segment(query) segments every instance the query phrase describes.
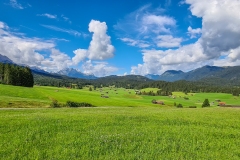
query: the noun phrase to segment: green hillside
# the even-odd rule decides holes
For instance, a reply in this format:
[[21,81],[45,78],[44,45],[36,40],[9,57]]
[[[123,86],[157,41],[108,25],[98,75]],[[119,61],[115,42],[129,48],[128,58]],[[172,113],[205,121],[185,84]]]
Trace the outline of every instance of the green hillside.
[[[179,104],[180,103],[185,107],[194,106],[201,107],[202,103],[206,98],[210,101],[212,106],[217,106],[216,98],[228,104],[240,105],[240,98],[230,94],[218,93],[188,93],[187,95],[181,92],[173,92],[173,97],[165,96],[160,96],[138,95],[135,94],[135,90],[131,89],[109,87],[99,88],[93,89],[93,86],[88,86],[81,89],[75,89],[63,88],[40,86],[35,86],[32,88],[28,88],[16,86],[4,85],[0,85],[0,96],[1,108],[7,107],[16,108],[26,108],[30,107],[33,108],[50,107],[50,103],[54,100],[56,100],[60,103],[66,103],[66,101],[85,102],[90,103],[96,106],[116,106],[129,107],[127,106],[140,107],[154,106],[161,107],[173,107],[175,103]],[[164,101],[165,105],[159,105],[153,104],[150,102],[154,99],[160,101]],[[150,88],[146,88],[141,91],[151,91],[155,92],[159,89]],[[91,87],[93,91],[89,91],[89,87]]]

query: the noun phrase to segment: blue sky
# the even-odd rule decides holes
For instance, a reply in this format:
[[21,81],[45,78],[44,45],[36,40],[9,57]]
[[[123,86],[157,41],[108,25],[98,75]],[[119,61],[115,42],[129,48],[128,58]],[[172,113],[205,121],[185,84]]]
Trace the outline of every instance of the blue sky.
[[30,66],[36,66],[48,71],[55,72],[68,67],[77,69],[86,74],[93,74],[97,76],[135,74],[143,75],[150,74],[161,74],[167,70],[176,70],[189,71],[205,65],[227,66],[240,65],[240,14],[239,12],[240,4],[239,0],[153,0],[138,0],[132,1],[126,0],[116,1],[104,0],[100,1],[96,0],[81,1],[77,0],[65,1],[45,1],[23,0],[3,0],[0,4],[0,54],[7,56],[15,62],[21,64],[26,64]]

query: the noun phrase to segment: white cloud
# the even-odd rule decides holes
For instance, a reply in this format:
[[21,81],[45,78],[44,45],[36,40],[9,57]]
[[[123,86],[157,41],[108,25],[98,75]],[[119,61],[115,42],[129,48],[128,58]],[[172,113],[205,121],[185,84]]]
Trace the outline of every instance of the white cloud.
[[[206,55],[203,54],[203,50],[199,42],[194,44],[192,44],[184,46],[174,50],[170,49],[165,51],[159,50],[143,50],[143,64],[138,64],[138,66],[133,66],[132,69],[131,73],[134,74],[139,74],[143,75],[150,74],[161,74],[167,69],[179,69],[180,66],[183,71],[187,71],[195,68],[201,65],[206,64],[207,61],[208,65],[210,63],[207,59]],[[194,65],[197,64],[199,65]]]
[[9,6],[10,4],[13,8],[20,9],[24,9],[26,7],[23,7],[19,2],[18,4],[17,0],[10,0]]
[[105,62],[93,62],[90,60],[87,61],[82,65],[83,73],[88,74],[93,74],[98,77],[102,77],[110,74],[113,72],[117,71],[119,69],[115,68],[117,67],[109,66],[109,64]]
[[63,32],[67,33],[71,35],[77,36],[81,36],[82,34],[79,32],[75,30],[69,29],[60,28],[52,25],[40,25],[42,26],[49,29],[61,32]]
[[[134,46],[136,46],[142,48],[146,48],[151,46],[153,46],[148,44],[155,44],[156,37],[160,35],[160,34],[164,35],[167,34],[172,35],[173,30],[176,28],[176,20],[172,17],[165,15],[164,11],[165,10],[159,7],[152,10],[151,5],[146,5],[131,13],[117,23],[114,27],[118,32],[120,38],[118,38],[129,45]],[[169,1],[165,3],[169,3],[172,1]]]
[[[15,33],[11,32],[9,28],[5,23],[1,22],[0,23],[0,54],[4,55],[8,57],[14,62],[18,64],[25,64],[31,66],[35,66],[51,71],[55,71],[72,65],[72,61],[70,59],[66,54],[61,52],[55,48],[55,44],[54,41],[50,40],[45,40],[37,38],[30,38],[23,36],[21,35],[23,34]],[[42,52],[46,53],[50,53],[50,55],[49,56],[45,55],[42,54]]]
[[207,64],[210,65],[217,65],[221,66],[230,65],[240,65],[240,18],[239,14],[240,2],[239,0],[211,0],[213,1],[205,0],[185,0],[185,4],[190,4],[190,10],[194,16],[202,18],[202,29],[198,28],[194,29],[191,27],[188,28],[188,33],[191,38],[195,37],[200,36],[197,42],[193,44],[185,45],[173,50],[172,49],[166,50],[143,50],[143,64],[138,64],[137,66],[133,66],[131,73],[136,74],[159,74],[163,73],[166,69],[181,69],[184,71],[188,71]]
[[[38,38],[29,38],[24,36],[24,34],[11,32],[9,27],[4,23],[0,21],[0,54],[4,55],[10,58],[14,62],[18,64],[23,64],[31,66],[35,66],[41,68],[45,70],[54,72],[66,68],[76,65],[80,62],[83,62],[82,65],[83,72],[87,74],[93,74],[97,76],[104,76],[109,74],[118,70],[116,67],[111,66],[106,62],[92,62],[91,59],[98,59],[100,60],[108,58],[113,55],[114,47],[111,45],[110,38],[106,33],[107,28],[105,23],[101,23],[97,21],[97,24],[90,23],[89,31],[94,32],[93,39],[91,42],[95,42],[90,44],[89,48],[94,47],[100,50],[99,54],[91,50],[83,49],[78,49],[74,51],[75,57],[70,57],[56,48],[55,41],[51,40],[46,40]],[[85,60],[88,58],[90,60]]]
[[193,15],[202,18],[202,30],[201,43],[204,49],[204,53],[208,55],[210,59],[211,58],[216,58],[220,56],[222,52],[228,52],[232,49],[234,49],[240,46],[240,18],[239,14],[240,2],[239,0],[214,0],[210,1],[206,0],[202,0],[201,2],[197,0],[186,0],[186,4],[190,4],[190,9]]
[[148,42],[141,40],[136,40],[129,38],[125,38],[127,37],[123,38],[120,38],[121,41],[122,39],[122,41],[127,43],[128,45],[132,46],[136,46],[142,48],[146,48],[151,46]]
[[[0,21],[0,29],[8,29],[9,27],[4,23]],[[4,32],[4,30],[0,30],[3,32]]]
[[75,50],[72,52],[76,55],[72,58],[73,63],[76,65],[80,62],[86,59],[88,55],[88,51],[85,49],[79,49]]
[[71,24],[72,23],[69,18],[64,15],[62,15],[60,16],[64,19],[63,20]]
[[87,58],[91,60],[105,60],[109,58],[112,58],[114,55],[115,48],[114,47],[111,43],[110,36],[107,35],[107,26],[105,22],[100,22],[95,20],[91,20],[91,21],[89,24],[89,32],[93,32],[92,40],[91,41],[88,49],[78,49],[74,51],[75,56],[72,58],[74,62],[74,64],[77,64]]
[[191,38],[197,38],[197,35],[198,37],[201,33],[202,32],[201,28],[199,28],[193,29],[190,25],[188,28],[188,34],[190,37]]
[[140,32],[143,33],[147,33],[152,32],[157,34],[162,33],[171,33],[170,27],[176,25],[176,21],[172,18],[167,16],[160,15],[147,14],[143,15],[141,22],[142,26],[140,26]]
[[50,51],[51,53],[49,57],[50,58],[47,58],[41,61],[41,65],[43,65],[45,69],[52,71],[56,71],[61,70],[65,68],[67,68],[72,65],[72,62],[69,56],[64,53],[63,53],[58,50],[54,48],[53,47]]
[[107,26],[105,22],[100,22],[92,19],[89,25],[89,31],[92,32],[93,32],[92,40],[90,43],[89,49],[88,50],[89,54],[88,58],[92,60],[102,60],[110,58],[114,56],[115,47],[111,45],[110,35],[109,37],[106,33],[107,31]]
[[161,35],[157,37],[157,41],[155,42],[157,42],[157,46],[163,48],[170,48],[179,47],[181,45],[182,39],[183,38],[175,38],[171,35]]
[[42,16],[52,19],[57,19],[57,15],[49,14],[50,13],[46,13],[44,14],[39,14],[36,16]]

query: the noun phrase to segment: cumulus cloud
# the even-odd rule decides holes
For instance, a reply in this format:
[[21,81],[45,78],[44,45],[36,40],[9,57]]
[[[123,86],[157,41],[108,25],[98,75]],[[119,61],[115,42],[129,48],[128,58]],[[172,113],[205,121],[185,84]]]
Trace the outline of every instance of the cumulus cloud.
[[[37,66],[44,69],[54,71],[58,70],[71,65],[70,57],[56,49],[54,41],[50,40],[45,40],[37,38],[30,38],[23,36],[22,35],[22,34],[11,32],[9,28],[5,23],[1,22],[0,23],[0,54],[4,55],[8,57],[14,62],[18,64],[25,64],[31,66]],[[41,52],[51,53],[50,54],[49,56],[43,55]]]
[[50,58],[47,58],[41,61],[41,65],[42,65],[44,69],[51,71],[57,71],[62,69],[67,68],[72,65],[72,62],[70,57],[64,53],[63,53],[57,49],[53,48],[50,51],[51,53],[49,57]]
[[84,60],[84,58],[85,60],[88,55],[88,51],[85,49],[76,49],[78,50],[74,50],[73,52],[75,55],[72,59],[73,63],[76,65],[80,62]]
[[102,60],[110,58],[114,56],[114,52],[115,50],[113,46],[111,44],[110,36],[107,35],[107,26],[105,22],[100,22],[92,19],[89,25],[89,32],[91,32],[93,33],[92,40],[90,43],[89,49],[88,50],[89,54],[88,58],[92,60]]
[[82,65],[83,73],[88,74],[93,74],[98,77],[100,77],[108,75],[113,72],[117,71],[118,69],[118,68],[111,66],[106,62],[93,62],[90,60],[87,61]]
[[133,66],[131,73],[136,74],[160,74],[168,69],[177,69],[181,68],[184,72],[185,71],[191,70],[204,65],[217,65],[221,66],[226,65],[240,65],[240,18],[239,14],[240,2],[239,0],[211,0],[213,1],[205,0],[200,1],[198,0],[185,0],[185,4],[190,5],[189,9],[193,15],[202,18],[202,29],[198,28],[194,29],[189,25],[187,34],[192,38],[200,37],[195,43],[183,46],[176,49],[160,50],[143,50],[143,64],[138,64],[137,66]]
[[143,26],[140,26],[140,32],[142,33],[146,33],[153,32],[157,34],[162,33],[170,33],[170,26],[174,26],[176,25],[176,21],[172,18],[167,16],[159,15],[147,14],[142,16],[141,22]]
[[197,0],[186,0],[186,4],[190,4],[190,9],[193,15],[202,18],[202,30],[201,43],[204,49],[204,53],[208,55],[210,59],[211,58],[215,58],[220,56],[222,52],[228,52],[232,49],[237,49],[240,45],[240,18],[239,14],[240,2],[239,0],[214,0],[210,1],[206,0],[202,0],[201,2]]
[[114,56],[114,53],[115,49],[111,42],[110,36],[107,35],[107,26],[105,22],[95,21],[97,20],[91,20],[91,22],[89,24],[89,32],[91,32],[93,33],[91,42],[88,49],[78,49],[74,51],[75,56],[73,58],[74,63],[77,64],[87,58],[91,60],[105,60]]
[[[18,64],[23,64],[31,66],[36,66],[45,70],[55,72],[68,67],[77,66],[79,62],[83,62],[81,67],[84,73],[90,74],[94,74],[97,76],[104,76],[109,74],[117,70],[117,68],[109,65],[107,62],[100,62],[90,61],[94,59],[103,60],[109,58],[113,56],[114,48],[111,44],[110,37],[106,33],[107,28],[105,23],[98,22],[94,25],[91,20],[89,31],[93,32],[93,38],[90,44],[89,49],[78,49],[73,51],[75,56],[71,57],[57,49],[54,39],[46,40],[38,38],[30,38],[21,33],[12,32],[10,28],[5,23],[0,21],[0,54],[4,55],[10,58],[14,62]],[[97,53],[98,48],[100,52]],[[57,42],[60,39],[56,39]]]
[[198,37],[201,33],[202,32],[201,28],[199,28],[193,29],[190,25],[188,28],[188,34],[190,37],[191,38],[197,38],[197,35]]
[[157,37],[157,46],[163,48],[170,48],[179,47],[182,41],[182,38],[175,38],[171,35],[161,35]]
[[[210,62],[205,61],[207,59],[206,55],[203,54],[203,50],[199,42],[194,44],[192,44],[184,46],[174,50],[173,49],[169,49],[165,51],[159,50],[143,50],[143,64],[138,64],[138,66],[133,66],[132,69],[131,73],[134,74],[139,74],[143,75],[150,74],[161,74],[167,69],[179,69],[180,66],[182,70],[186,71],[192,69],[193,65],[194,67],[200,66],[201,62],[203,61],[205,65],[205,63],[209,64]],[[198,64],[200,65],[194,65],[195,64],[199,63]]]

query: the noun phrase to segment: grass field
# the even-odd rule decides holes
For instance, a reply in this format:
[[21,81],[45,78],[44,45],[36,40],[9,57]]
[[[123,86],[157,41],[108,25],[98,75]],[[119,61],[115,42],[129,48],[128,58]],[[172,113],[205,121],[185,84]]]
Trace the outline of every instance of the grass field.
[[[98,89],[91,91],[86,87],[80,90],[78,89],[73,89],[50,87],[36,86],[32,88],[18,87],[16,86],[0,85],[0,96],[1,108],[44,108],[49,107],[53,99],[57,100],[61,103],[65,103],[66,101],[87,102],[92,104],[96,106],[123,106],[130,107],[128,106],[137,107],[143,107],[154,106],[159,107],[160,105],[153,104],[150,102],[154,99],[161,101],[165,103],[164,107],[173,107],[175,101],[177,104],[181,103],[185,107],[194,106],[201,107],[204,99],[208,98],[211,103],[211,106],[217,106],[218,103],[214,100],[218,99],[229,104],[240,105],[240,97],[235,97],[230,94],[212,93],[199,93],[193,94],[189,93],[188,95],[178,92],[174,92],[175,99],[165,96],[150,96],[136,95],[134,90],[130,90],[122,88],[103,88],[102,90]],[[110,98],[102,98],[101,95],[102,93]],[[148,90],[155,90],[152,88],[148,88],[144,90]],[[190,99],[185,101],[184,97],[188,97]]]
[[0,151],[1,159],[7,160],[8,159],[184,159],[209,159],[213,160],[226,159],[240,159],[240,110],[231,108],[209,108],[187,109],[167,108],[163,109],[155,107],[96,107],[92,108],[77,108],[39,109],[0,109],[0,126],[1,130],[0,137]]
[[[229,104],[234,104],[239,105],[240,99],[229,94],[204,93],[188,94],[177,92],[173,93],[174,97],[148,96],[136,95],[134,90],[127,90],[123,88],[106,88],[91,91],[86,87],[80,90],[74,89],[47,87],[38,87],[28,88],[4,85],[0,85],[0,151],[1,159],[93,159],[199,159],[209,159],[213,160],[226,159],[240,159],[240,108],[227,108],[217,107],[216,98]],[[88,102],[98,107],[87,108],[49,108],[53,98],[63,104],[69,100],[77,102]],[[212,107],[206,108],[201,108],[202,103],[206,97],[211,103]],[[165,105],[158,105],[150,103],[152,99],[160,100],[164,101]],[[174,102],[182,104],[185,108],[177,108],[173,106]],[[102,98],[101,94],[109,96],[109,98]],[[197,106],[198,108],[188,108],[188,106]],[[188,96],[189,100],[183,98]],[[145,90],[153,90],[149,88]]]

